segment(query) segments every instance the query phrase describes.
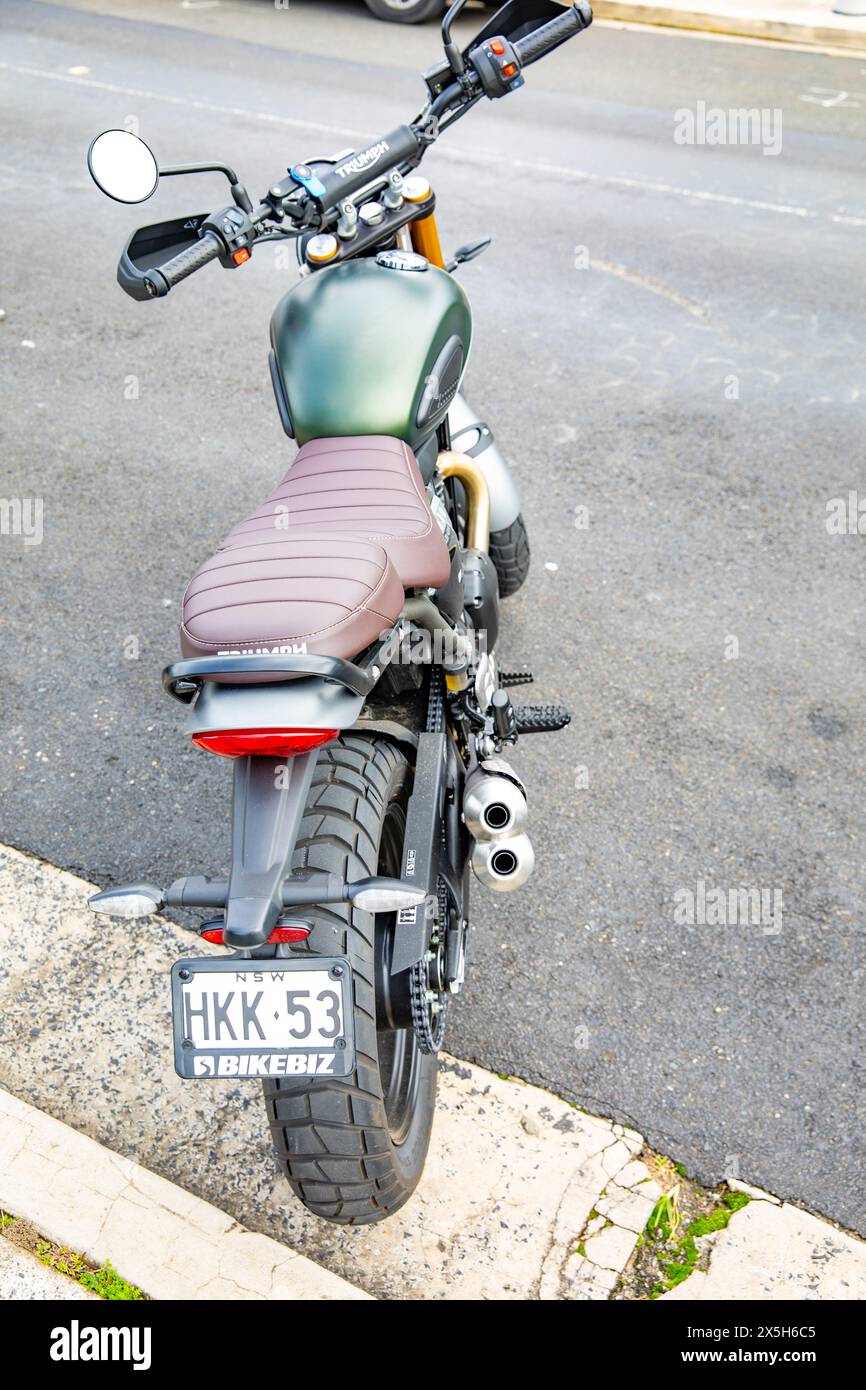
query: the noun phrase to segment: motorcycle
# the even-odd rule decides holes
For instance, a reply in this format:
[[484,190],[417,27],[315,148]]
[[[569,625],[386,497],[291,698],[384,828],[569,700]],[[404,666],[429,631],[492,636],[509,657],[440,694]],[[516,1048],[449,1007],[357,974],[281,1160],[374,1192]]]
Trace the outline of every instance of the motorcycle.
[[348,1225],[382,1220],[405,1204],[420,1179],[430,1139],[448,1001],[464,984],[471,870],[487,889],[512,892],[528,881],[534,863],[525,787],[505,756],[521,735],[563,728],[570,716],[562,706],[513,706],[508,688],[532,680],[531,673],[497,669],[499,603],[525,580],[530,556],[518,489],[488,427],[460,392],[472,331],[470,304],[452,272],[485,250],[490,238],[470,243],[445,260],[436,227],[434,191],[417,169],[432,143],[482,99],[502,99],[523,85],[525,68],[592,23],[587,0],[565,9],[554,0],[508,0],[462,51],[451,38],[451,25],[467,0],[455,0],[442,23],[444,58],[425,75],[428,96],[418,117],[362,149],[292,165],[255,208],[233,169],[220,163],[159,168],[149,146],[126,131],[106,131],[91,143],[87,165],[100,190],[123,203],[144,201],[165,177],[220,170],[230,182],[232,202],[219,210],[138,228],[120,255],[118,282],[135,301],[159,299],[211,261],[236,271],[266,242],[293,239],[301,272],[271,320],[270,374],[282,427],[299,448],[283,480],[196,571],[183,597],[181,659],[164,670],[163,688],[188,710],[185,732],[199,748],[233,760],[231,869],[227,879],[188,874],[164,889],[142,882],[111,888],[91,898],[94,911],[131,919],[171,908],[204,911],[200,937],[231,952],[177,961],[171,971],[175,1066],[184,1079],[260,1078],[278,1162],[297,1196],[317,1216]]

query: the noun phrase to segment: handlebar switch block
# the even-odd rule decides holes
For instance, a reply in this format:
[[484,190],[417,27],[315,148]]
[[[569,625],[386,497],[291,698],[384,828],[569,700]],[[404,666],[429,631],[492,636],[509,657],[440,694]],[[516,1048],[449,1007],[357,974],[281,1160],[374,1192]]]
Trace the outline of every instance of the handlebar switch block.
[[499,36],[485,40],[470,51],[469,60],[487,97],[494,99],[502,97],[524,84],[520,63],[514,48],[506,38]]
[[223,268],[235,268],[249,259],[250,249],[254,240],[254,228],[249,216],[242,208],[231,205],[211,214],[203,223],[199,233],[212,232],[218,239],[225,250],[218,257]]

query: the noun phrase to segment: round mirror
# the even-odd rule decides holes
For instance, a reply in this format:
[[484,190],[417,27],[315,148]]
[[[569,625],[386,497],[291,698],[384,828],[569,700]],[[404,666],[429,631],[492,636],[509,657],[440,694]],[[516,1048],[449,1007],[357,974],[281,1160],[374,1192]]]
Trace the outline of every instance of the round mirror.
[[156,191],[159,179],[159,172],[156,160],[148,145],[138,137],[125,130],[114,129],[103,132],[91,142],[87,158],[89,173],[101,191],[116,201],[129,204],[145,201]]

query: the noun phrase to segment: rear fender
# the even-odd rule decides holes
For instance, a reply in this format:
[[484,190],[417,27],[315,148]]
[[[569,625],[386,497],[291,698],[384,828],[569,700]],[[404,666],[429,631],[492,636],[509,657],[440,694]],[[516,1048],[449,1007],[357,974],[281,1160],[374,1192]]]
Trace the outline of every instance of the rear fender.
[[[232,807],[232,854],[223,939],[226,945],[251,951],[266,943],[282,911],[282,883],[290,871],[292,855],[305,809],[318,751],[313,750],[294,757],[256,756],[235,758]],[[365,697],[316,675],[285,682],[236,686],[204,681],[184,729],[188,735],[226,730],[287,728],[344,730],[356,722]]]

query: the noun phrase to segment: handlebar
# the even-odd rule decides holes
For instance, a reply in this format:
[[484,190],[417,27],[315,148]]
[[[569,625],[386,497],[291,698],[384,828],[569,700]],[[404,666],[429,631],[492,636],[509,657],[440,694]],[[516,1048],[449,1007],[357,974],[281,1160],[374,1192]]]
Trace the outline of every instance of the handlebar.
[[521,68],[528,66],[574,35],[586,29],[592,22],[592,10],[588,0],[578,0],[570,8],[533,32],[527,37],[514,43],[514,50]]
[[417,163],[423,151],[423,144],[413,126],[403,125],[366,148],[356,152],[322,175],[319,181],[319,190],[312,194],[321,210],[326,213],[371,181],[381,167],[388,169],[407,163]]
[[[248,217],[243,253],[237,252],[236,263],[249,258],[249,249],[256,238],[278,235],[297,236],[312,226],[321,229],[332,224],[339,204],[392,170],[406,171],[418,165],[428,145],[439,136],[438,116],[448,113],[445,130],[483,96],[500,97],[520,84],[520,71],[593,23],[589,0],[577,0],[566,10],[511,46],[514,62],[507,53],[492,65],[492,54],[503,54],[502,46],[486,52],[488,41],[483,41],[469,52],[466,71],[439,90],[413,125],[403,125],[360,151],[354,152],[327,170],[298,165],[289,170],[290,180],[271,193],[265,203]],[[232,243],[208,228],[208,218],[197,241],[160,266],[147,269],[143,282],[147,297],[163,297],[174,286],[216,258],[230,263]],[[262,223],[272,220],[282,222],[288,214],[291,223],[285,231],[263,231]],[[226,232],[231,234],[232,226],[222,223]],[[283,199],[279,196],[286,187],[290,190]],[[144,297],[131,290],[134,298]]]

